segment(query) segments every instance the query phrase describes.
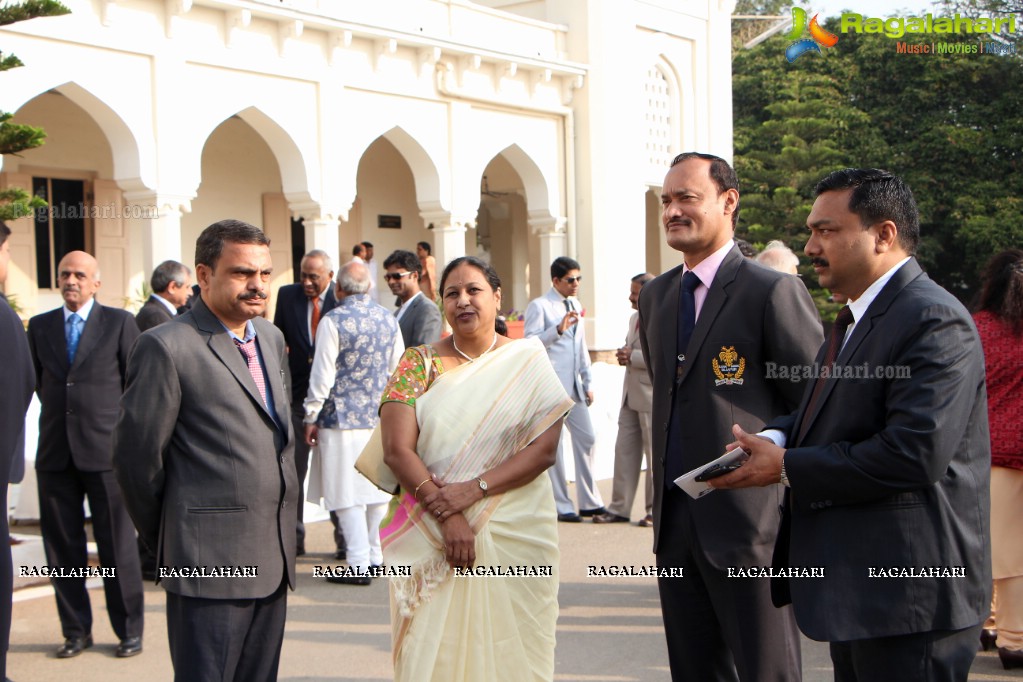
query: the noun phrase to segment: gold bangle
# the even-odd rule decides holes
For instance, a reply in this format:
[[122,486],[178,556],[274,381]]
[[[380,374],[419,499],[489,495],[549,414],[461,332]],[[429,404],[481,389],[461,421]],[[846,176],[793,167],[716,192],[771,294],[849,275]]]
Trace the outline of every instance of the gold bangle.
[[415,487],[413,496],[418,502],[418,493],[421,487],[426,483],[432,481],[432,476],[425,479],[421,482]]

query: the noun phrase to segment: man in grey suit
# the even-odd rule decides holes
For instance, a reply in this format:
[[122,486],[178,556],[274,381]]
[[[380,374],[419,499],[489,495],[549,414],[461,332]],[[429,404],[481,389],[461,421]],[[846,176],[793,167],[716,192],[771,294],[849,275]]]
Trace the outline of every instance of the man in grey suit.
[[596,439],[588,409],[594,398],[590,386],[590,360],[584,332],[580,325],[582,310],[576,297],[581,279],[581,269],[578,262],[568,257],[558,257],[551,265],[552,288],[543,296],[533,300],[527,305],[524,333],[526,337],[537,336],[545,346],[553,367],[575,404],[565,421],[572,439],[579,513],[577,514],[568,494],[563,442],[559,442],[556,464],[550,470],[559,522],[580,522],[583,516],[596,516],[606,512],[592,473],[593,458]]
[[400,306],[395,314],[399,323],[401,334],[406,348],[433,343],[440,339],[442,328],[441,314],[435,302],[424,295],[421,290],[419,280],[422,274],[422,265],[417,255],[405,250],[396,250],[383,262],[386,272],[384,277],[392,293],[397,296]]
[[163,262],[154,269],[150,279],[152,294],[136,315],[136,322],[141,332],[169,321],[177,315],[177,310],[187,303],[191,294],[191,273],[188,266],[173,260]]
[[652,387],[641,347],[639,333],[638,305],[641,288],[655,277],[649,273],[641,273],[631,279],[629,300],[635,312],[630,319],[625,345],[617,350],[617,360],[626,370],[615,445],[615,458],[612,499],[607,512],[594,517],[594,523],[629,523],[643,459],[647,460],[647,471],[644,480],[645,516],[636,524],[645,527],[653,526],[652,514],[653,500],[651,420],[652,398]]
[[752,458],[737,471],[714,482],[721,487],[786,486],[785,515],[775,554],[775,566],[821,566],[826,572],[819,579],[775,581],[777,603],[792,602],[800,629],[814,640],[830,641],[836,680],[965,681],[977,650],[979,633],[991,600],[989,501],[990,448],[983,353],[979,336],[968,311],[950,294],[927,277],[913,256],[919,239],[919,219],[913,194],[900,178],[879,169],[848,169],[831,173],[816,186],[817,197],[807,221],[811,233],[805,249],[824,287],[850,298],[812,367],[820,377],[809,384],[797,411],[771,423],[761,439],[736,426],[735,435]]
[[285,622],[288,586],[294,588],[297,511],[299,488],[294,461],[289,398],[285,381],[285,343],[280,331],[261,317],[266,307],[272,270],[268,238],[257,228],[237,220],[225,220],[206,227],[196,242],[196,275],[202,294],[188,313],[143,335],[132,354],[115,438],[114,463],[128,509],[143,540],[157,551],[160,580],[167,593],[168,636],[176,680],[276,680]]
[[677,477],[718,457],[731,437],[731,425],[737,422],[754,432],[776,413],[795,407],[802,392],[801,383],[767,377],[767,366],[809,363],[822,340],[821,325],[813,302],[800,279],[771,270],[744,258],[732,239],[739,201],[738,181],[729,163],[713,155],[689,153],[676,157],[662,188],[663,224],[668,245],[684,254],[684,263],[644,285],[640,297],[641,342],[653,383],[654,511],[654,548],[659,566],[683,568],[684,578],[658,578],[673,680],[800,680],[801,670],[798,634],[790,609],[774,609],[767,579],[729,579],[728,569],[768,565],[778,525],[782,486],[745,491],[715,492],[695,500],[673,483]]

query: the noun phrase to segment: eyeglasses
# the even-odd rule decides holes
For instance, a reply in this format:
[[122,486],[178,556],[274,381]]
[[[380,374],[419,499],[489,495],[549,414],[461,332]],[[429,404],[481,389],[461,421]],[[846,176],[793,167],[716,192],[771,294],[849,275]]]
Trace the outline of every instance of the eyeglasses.
[[402,272],[400,273],[387,273],[384,275],[384,279],[390,281],[398,281],[412,272]]
[[581,281],[582,277],[581,275],[574,277],[567,277],[561,278],[563,282],[565,282],[571,285]]

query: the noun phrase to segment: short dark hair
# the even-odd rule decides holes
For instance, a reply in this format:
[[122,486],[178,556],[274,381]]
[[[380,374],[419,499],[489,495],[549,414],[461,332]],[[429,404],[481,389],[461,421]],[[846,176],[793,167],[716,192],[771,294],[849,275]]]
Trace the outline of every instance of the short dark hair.
[[357,256],[361,253],[365,253],[365,246],[361,243],[356,243],[352,249],[352,255]]
[[550,271],[552,279],[556,278],[560,278],[566,275],[570,270],[581,270],[580,264],[575,260],[566,256],[555,258],[550,267]]
[[362,241],[361,243],[364,247],[369,248],[374,248],[374,246],[371,242],[367,241]]
[[[719,195],[729,189],[734,189],[739,193],[739,184],[737,175],[729,163],[722,158],[714,155],[696,152],[684,152],[675,157],[671,164],[671,168],[684,161],[695,158],[710,161],[709,176],[716,185]],[[733,230],[736,225],[739,213],[739,201],[737,201],[732,217]]]
[[848,209],[859,217],[864,229],[881,221],[890,220],[897,226],[898,240],[905,251],[912,256],[915,252],[920,238],[919,214],[913,193],[900,177],[885,170],[873,168],[849,168],[831,172],[817,184],[814,191],[816,197],[826,192],[852,189]]
[[432,255],[432,248],[429,242],[425,241],[418,241],[417,246],[422,248],[426,251],[428,255]]
[[411,272],[422,273],[422,266],[418,257],[413,253],[406,250],[397,250],[393,252],[384,260],[383,265],[385,269],[395,266],[406,271]]
[[151,276],[150,281],[151,288],[154,293],[162,293],[166,292],[171,282],[177,283],[179,286],[183,286],[186,280],[186,276],[189,270],[184,264],[173,260],[167,260],[157,266],[154,270]]
[[501,286],[501,281],[499,276],[493,266],[479,258],[474,256],[463,256],[453,260],[447,264],[440,279],[439,291],[443,292],[446,280],[452,271],[463,264],[472,266],[481,271],[493,291],[497,291]]
[[757,256],[757,250],[751,243],[746,240],[739,238],[734,238],[733,240],[743,256],[747,258],[753,258]]
[[656,277],[653,274],[645,272],[636,275],[631,278],[631,282],[638,283],[644,285]]
[[1011,248],[994,255],[987,263],[982,272],[982,287],[979,299],[978,310],[990,312],[1010,326],[1016,335],[1023,333],[1023,249]]
[[232,219],[227,219],[215,223],[205,228],[198,238],[196,244],[195,261],[196,265],[205,265],[214,270],[226,243],[251,244],[270,246],[270,240],[260,229],[243,221]]
[[12,232],[5,222],[0,221],[0,247],[4,244]]

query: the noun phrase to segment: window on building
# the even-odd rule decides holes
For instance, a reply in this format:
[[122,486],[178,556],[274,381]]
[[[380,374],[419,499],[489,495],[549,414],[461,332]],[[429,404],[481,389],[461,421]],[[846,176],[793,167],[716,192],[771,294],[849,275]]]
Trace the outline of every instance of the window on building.
[[40,289],[57,289],[57,266],[65,254],[77,250],[86,250],[87,209],[86,204],[87,194],[85,181],[40,177],[33,177],[33,193],[48,201],[49,207],[36,211],[34,219],[37,277],[37,284]]
[[670,161],[669,157],[672,140],[671,95],[668,80],[658,66],[651,66],[646,73],[645,92],[647,102],[646,111],[646,122],[647,130],[646,149],[649,165],[658,168],[666,167]]

